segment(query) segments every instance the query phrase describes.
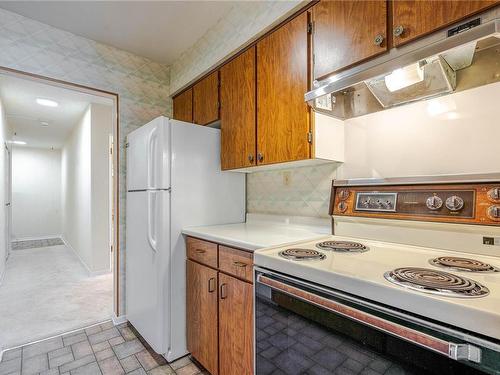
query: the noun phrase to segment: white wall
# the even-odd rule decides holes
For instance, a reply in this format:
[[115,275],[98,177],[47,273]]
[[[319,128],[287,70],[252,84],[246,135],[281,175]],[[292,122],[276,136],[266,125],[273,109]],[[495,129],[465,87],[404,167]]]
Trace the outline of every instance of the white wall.
[[112,124],[112,107],[92,104],[87,109],[81,120],[74,129],[63,147],[62,156],[62,182],[64,214],[63,219],[63,232],[65,240],[75,251],[91,272],[103,272],[110,269],[108,188],[109,184],[108,157],[108,142]]
[[10,138],[10,131],[6,119],[4,108],[0,99],[0,145],[2,149],[0,151],[0,229],[0,282],[1,282],[4,274],[6,257],[8,252],[7,235],[6,231],[8,227],[7,209],[6,208],[5,203],[9,201],[6,177],[6,172],[8,169],[8,162],[6,159],[4,149],[5,142]]
[[500,172],[500,82],[485,86],[430,100],[402,106],[345,121],[345,163],[338,168],[337,178],[393,177],[423,175]]
[[12,150],[12,229],[13,239],[34,238],[61,235],[62,231],[61,184],[61,151],[21,146],[15,146]]
[[65,239],[87,266],[92,270],[91,225],[91,203],[90,199],[91,195],[91,157],[90,153],[91,149],[91,111],[89,106],[79,122],[72,131],[65,144],[62,151],[62,199],[64,212],[63,213],[63,234]]
[[112,112],[111,107],[97,104],[92,104],[91,113],[91,170],[92,174],[91,189],[91,208],[93,259],[94,266],[97,270],[110,268],[110,250],[109,225],[110,227],[109,206],[109,137],[112,132]]

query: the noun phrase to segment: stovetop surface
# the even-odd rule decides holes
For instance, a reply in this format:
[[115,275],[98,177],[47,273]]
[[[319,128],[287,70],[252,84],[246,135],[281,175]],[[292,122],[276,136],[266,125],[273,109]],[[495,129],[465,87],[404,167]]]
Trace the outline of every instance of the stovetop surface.
[[[318,250],[325,255],[325,259],[313,261],[298,261],[286,259],[279,255],[280,251],[285,250],[287,246],[264,249],[256,251],[254,258],[255,265],[279,272],[391,306],[488,336],[500,339],[500,272],[486,273],[462,271],[434,266],[429,261],[437,257],[457,257],[475,259],[489,264],[500,269],[500,258],[488,256],[386,242],[375,241],[358,238],[335,236],[330,236],[318,241],[303,242],[292,245],[304,249]],[[446,272],[473,280],[487,287],[489,291],[488,295],[476,298],[463,298],[425,293],[394,284],[384,278],[384,274],[400,267],[416,267]],[[351,253],[322,250],[317,247],[319,241],[356,241],[366,246],[368,251]]]

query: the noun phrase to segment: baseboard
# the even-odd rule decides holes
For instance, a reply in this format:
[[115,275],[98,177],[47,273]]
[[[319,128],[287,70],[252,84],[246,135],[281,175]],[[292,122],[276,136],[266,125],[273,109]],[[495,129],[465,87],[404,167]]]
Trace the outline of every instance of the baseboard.
[[70,244],[62,234],[60,237],[64,243],[76,256],[82,265],[83,265],[87,272],[90,277],[99,276],[111,273],[110,269],[94,271],[90,270],[88,266],[83,260],[78,253]]
[[115,313],[112,318],[112,320],[115,326],[121,324],[126,323],[128,321],[125,315],[116,316]]
[[49,235],[30,237],[21,237],[11,238],[11,242],[25,241],[36,240],[44,240],[56,238],[61,238],[63,237],[62,234],[52,234],[54,235]]
[[86,270],[89,275],[90,276],[92,272],[87,265],[83,260],[78,253],[65,238],[63,234],[61,237],[61,238],[64,243],[75,255],[79,261],[83,266]]

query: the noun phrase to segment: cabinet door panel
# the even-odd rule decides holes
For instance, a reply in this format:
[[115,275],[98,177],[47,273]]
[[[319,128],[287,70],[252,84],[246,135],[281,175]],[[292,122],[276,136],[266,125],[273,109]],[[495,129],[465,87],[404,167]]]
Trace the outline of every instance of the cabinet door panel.
[[445,27],[451,24],[490,7],[496,4],[500,4],[500,1],[480,0],[462,1],[452,0],[432,1],[410,0],[399,0],[393,2],[393,30],[399,26],[403,27],[402,35],[394,37],[394,44],[397,46],[432,32],[440,28]]
[[193,86],[193,119],[195,124],[206,125],[219,119],[219,73],[217,70]]
[[220,90],[221,102],[221,163],[222,169],[229,169],[253,166],[255,162],[256,138],[255,139],[256,115],[255,70],[255,46],[254,46],[222,67],[220,71],[221,86]]
[[[313,35],[314,57],[314,66],[313,70],[315,79],[323,77],[331,73],[387,51],[387,1],[348,1],[321,1],[313,7],[314,31]],[[375,38],[379,36],[383,38],[381,44],[376,44]]]
[[190,88],[177,96],[173,98],[173,118],[180,121],[193,122],[193,115],[192,111],[193,107],[192,106],[193,101],[192,92],[193,94],[192,88]]
[[187,341],[188,349],[195,358],[213,375],[218,374],[218,328],[217,313],[218,309],[217,280],[217,271],[187,259]]
[[253,375],[253,288],[252,284],[245,282],[219,272],[220,295],[219,300],[219,369],[221,375]]
[[258,164],[268,164],[306,159],[310,157],[310,145],[308,141],[308,133],[310,128],[309,109],[304,100],[304,94],[308,90],[309,74],[309,36],[307,32],[308,14],[304,12],[257,43],[257,152],[262,155],[262,160],[257,158]]

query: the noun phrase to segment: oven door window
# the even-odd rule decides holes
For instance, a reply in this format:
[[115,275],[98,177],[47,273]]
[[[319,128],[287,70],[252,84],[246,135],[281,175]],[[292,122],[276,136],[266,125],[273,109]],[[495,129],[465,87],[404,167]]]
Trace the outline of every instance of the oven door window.
[[372,328],[270,288],[257,282],[255,311],[256,321],[256,375],[299,374],[418,374],[483,374],[475,369]]

